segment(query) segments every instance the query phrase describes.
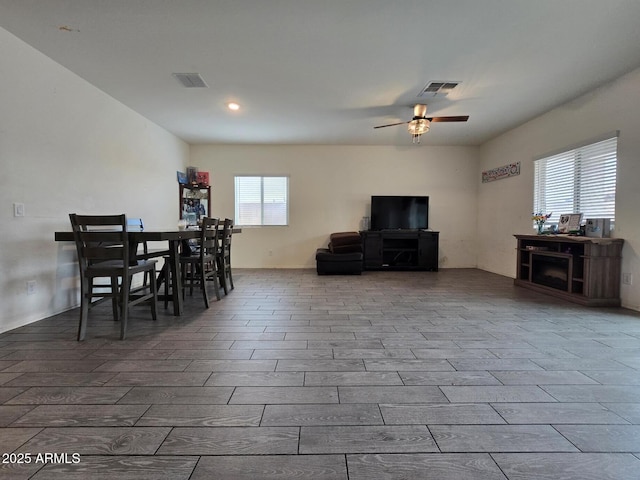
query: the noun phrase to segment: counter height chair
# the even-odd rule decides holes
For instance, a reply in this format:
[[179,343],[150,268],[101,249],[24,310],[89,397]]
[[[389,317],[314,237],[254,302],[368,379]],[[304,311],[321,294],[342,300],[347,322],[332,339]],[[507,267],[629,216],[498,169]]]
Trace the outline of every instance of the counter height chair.
[[183,296],[188,287],[193,293],[193,288],[197,286],[201,290],[206,308],[209,308],[209,297],[207,291],[207,281],[213,281],[215,290],[216,299],[220,301],[220,291],[219,274],[217,259],[219,227],[219,218],[202,217],[201,234],[196,248],[193,248],[189,255],[181,255],[180,259],[182,280]]
[[[76,244],[81,283],[81,310],[78,334],[78,341],[84,340],[86,333],[89,309],[99,302],[94,298],[111,298],[114,308],[114,321],[120,319],[121,325],[120,339],[125,339],[128,320],[129,307],[144,302],[150,302],[152,318],[156,321],[157,315],[156,305],[157,297],[156,281],[152,281],[132,291],[131,286],[133,276],[138,273],[149,273],[150,277],[155,279],[155,260],[137,260],[130,251],[126,215],[85,215],[69,214]],[[95,278],[109,278],[109,284],[94,284]]]
[[234,289],[231,267],[231,246],[234,224],[233,219],[225,219],[221,233],[221,245],[217,255],[222,285],[225,293],[228,294],[230,290]]

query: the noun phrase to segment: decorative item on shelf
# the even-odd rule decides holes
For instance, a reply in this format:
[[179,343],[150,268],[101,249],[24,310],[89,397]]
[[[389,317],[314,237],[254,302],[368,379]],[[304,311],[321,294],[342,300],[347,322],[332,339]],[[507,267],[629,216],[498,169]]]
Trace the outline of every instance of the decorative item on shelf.
[[535,223],[537,227],[537,231],[538,235],[543,234],[544,225],[547,219],[551,217],[552,213],[547,214],[539,213],[532,213],[532,219]]
[[196,177],[198,185],[202,187],[206,187],[209,186],[209,172],[198,171],[196,174]]
[[177,171],[177,180],[179,184],[187,184],[188,182],[187,178],[187,174],[184,172]]
[[586,220],[585,231],[585,236],[590,237],[601,238],[610,236],[611,224],[611,220],[608,218],[589,218]]
[[558,227],[560,233],[564,233],[568,234],[571,233],[575,233],[579,231],[582,220],[582,213],[573,213],[571,214],[564,214],[560,215],[559,223]]
[[198,181],[197,180],[197,175],[198,171],[197,167],[189,166],[186,168],[186,172],[188,183],[192,185],[197,185]]

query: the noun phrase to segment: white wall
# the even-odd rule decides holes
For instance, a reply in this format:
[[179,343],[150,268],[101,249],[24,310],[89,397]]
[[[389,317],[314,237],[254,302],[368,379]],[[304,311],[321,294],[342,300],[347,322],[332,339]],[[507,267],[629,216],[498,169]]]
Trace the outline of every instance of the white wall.
[[[178,216],[176,170],[183,170],[188,158],[188,145],[97,89],[4,30],[0,29],[0,221],[3,227],[0,243],[0,331],[5,331],[71,308],[78,303],[78,279],[73,246],[54,242],[54,230],[70,230],[68,213],[126,213],[131,216],[143,217],[147,225],[174,226]],[[25,204],[26,217],[13,218],[13,202]],[[27,280],[37,280],[37,294],[27,296],[26,285]]]
[[634,286],[621,286],[622,305],[640,311],[640,217],[638,213],[640,201],[640,68],[604,86],[547,113],[484,144],[480,150],[480,171],[517,161],[521,162],[521,176],[478,185],[479,248],[478,253],[478,268],[509,276],[515,277],[516,255],[514,233],[533,233],[530,220],[533,201],[533,158],[616,130],[620,131],[618,142],[618,171],[616,205],[616,229],[613,236],[625,239],[623,251],[622,271],[633,275]]
[[193,145],[191,149],[191,164],[211,173],[212,195],[212,214],[221,217],[234,217],[234,174],[290,175],[290,224],[286,227],[243,228],[243,233],[234,237],[234,267],[315,268],[315,250],[326,245],[331,232],[359,230],[362,217],[370,215],[370,195],[428,195],[430,199],[430,228],[440,231],[440,268],[476,267],[475,239],[476,217],[476,180],[478,149],[474,147],[430,147],[425,145],[404,147],[334,146],[247,146]]

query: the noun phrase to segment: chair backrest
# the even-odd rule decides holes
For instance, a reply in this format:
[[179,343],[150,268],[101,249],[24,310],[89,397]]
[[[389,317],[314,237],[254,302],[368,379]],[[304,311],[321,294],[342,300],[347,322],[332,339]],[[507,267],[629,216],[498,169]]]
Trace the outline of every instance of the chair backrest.
[[225,255],[230,255],[230,250],[232,238],[233,229],[234,225],[233,219],[226,218],[223,223],[222,236],[222,250]]
[[215,256],[218,249],[219,241],[219,218],[203,217],[201,224],[200,251],[202,256],[214,255]]
[[69,214],[75,240],[81,273],[83,273],[89,265],[107,261],[116,260],[122,262],[123,267],[129,264],[129,244],[128,240],[126,215],[85,215]]

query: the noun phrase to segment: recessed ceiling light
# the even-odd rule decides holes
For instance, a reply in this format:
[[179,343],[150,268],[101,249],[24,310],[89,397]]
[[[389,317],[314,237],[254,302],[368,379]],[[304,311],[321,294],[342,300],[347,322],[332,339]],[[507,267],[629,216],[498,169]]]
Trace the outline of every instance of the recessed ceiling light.
[[232,102],[228,102],[227,105],[228,109],[233,110],[231,111],[236,111],[240,109],[240,105],[238,103]]

